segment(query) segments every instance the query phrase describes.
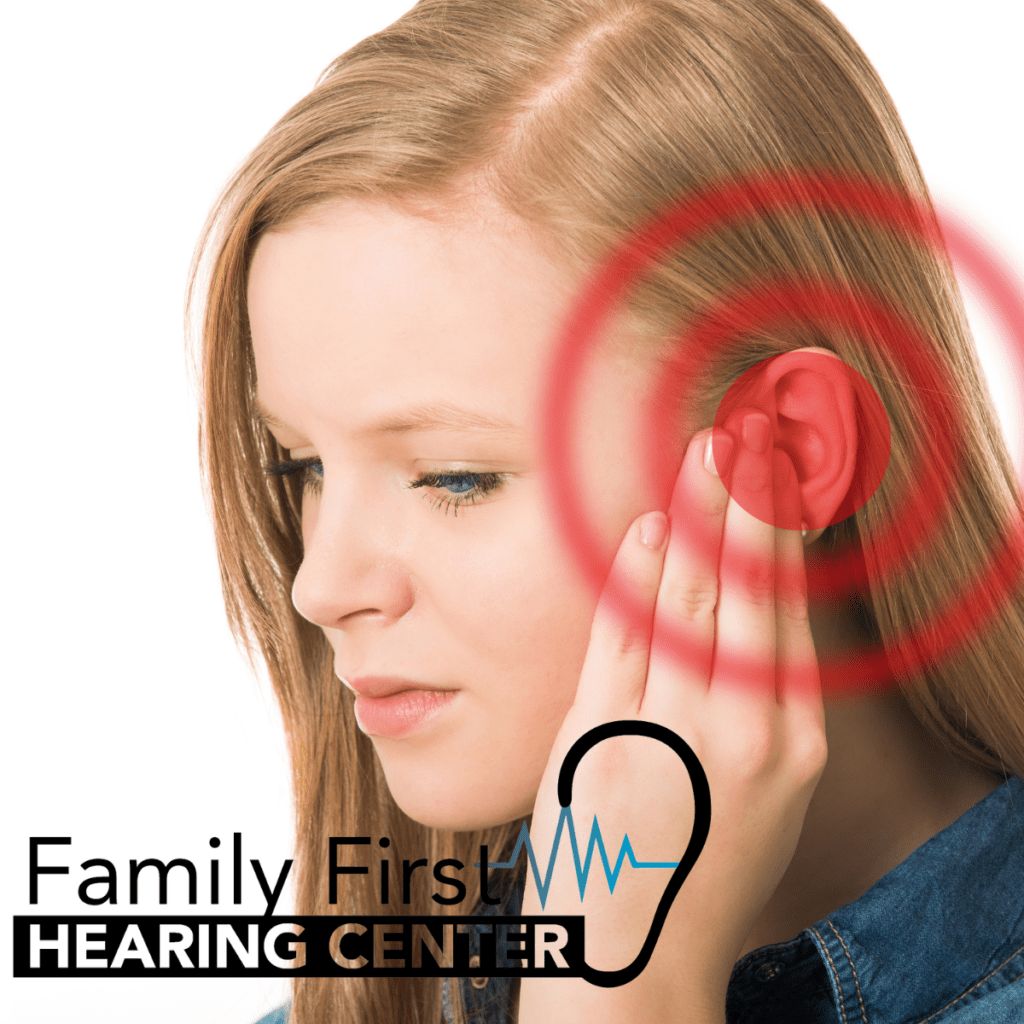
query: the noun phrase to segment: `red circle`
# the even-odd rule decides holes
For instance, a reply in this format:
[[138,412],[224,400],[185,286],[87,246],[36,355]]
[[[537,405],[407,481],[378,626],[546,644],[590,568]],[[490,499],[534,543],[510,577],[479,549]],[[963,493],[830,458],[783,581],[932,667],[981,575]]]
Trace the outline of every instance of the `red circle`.
[[[744,291],[720,302],[699,330],[688,336],[678,372],[682,380],[694,380],[703,365],[733,333],[774,319],[798,317],[812,321],[821,315],[862,324],[896,349],[895,354],[913,367],[908,376],[919,383],[929,419],[940,426],[918,445],[925,471],[918,473],[912,499],[908,499],[908,521],[893,525],[872,543],[880,561],[892,573],[900,567],[900,554],[920,547],[947,504],[955,468],[952,460],[929,462],[925,448],[936,443],[941,451],[960,451],[958,419],[947,399],[952,390],[950,382],[938,375],[926,352],[926,341],[887,305],[861,291],[850,296],[822,283],[787,282]],[[807,587],[810,595],[835,597],[851,590],[858,583],[868,586],[867,571],[856,549],[845,556],[807,564]],[[679,660],[691,659],[692,639],[672,624],[662,623],[658,641]],[[758,665],[716,654],[719,673],[741,680],[756,681]],[[854,664],[862,677],[869,672],[871,681],[892,677],[888,664],[873,657],[859,661],[843,660],[847,680]],[[731,558],[729,571],[723,564],[721,575],[772,572],[772,559],[760,563],[747,554]],[[631,593],[614,584],[609,597],[622,614],[638,617],[643,612]],[[818,670],[836,689],[836,666],[824,660],[802,667],[809,682]],[[657,423],[667,408],[664,387],[652,418],[651,452],[667,448],[659,443]],[[706,551],[717,551],[718,537],[697,535],[690,539]],[[663,463],[660,470],[674,474],[676,470]],[[791,675],[800,677],[800,668],[790,668]]]
[[[883,184],[837,175],[786,174],[743,178],[720,184],[676,203],[633,231],[598,268],[568,318],[557,345],[545,406],[544,429],[547,481],[555,517],[586,578],[623,616],[650,618],[630,593],[606,579],[607,564],[582,507],[574,469],[569,418],[584,360],[605,322],[638,276],[669,252],[730,220],[762,212],[816,206],[866,218],[919,239],[944,254],[943,235],[951,251],[972,270],[1011,330],[1020,360],[1024,361],[1024,303],[1013,280],[979,242],[954,221],[944,217],[942,231],[926,205]],[[735,314],[765,313],[775,301],[778,315],[807,314],[809,300],[826,301],[832,315],[844,307],[851,318],[873,322],[878,337],[893,345],[929,406],[929,444],[939,441],[946,452],[958,452],[959,416],[944,398],[950,394],[919,333],[896,309],[872,296],[810,282],[772,282],[720,302],[699,327],[721,342],[726,324],[735,332]],[[832,692],[857,690],[895,680],[895,670],[914,674],[963,643],[995,612],[1021,575],[1020,551],[1024,530],[1019,521],[1003,535],[988,569],[961,592],[960,598],[933,621],[903,634],[895,645],[851,657],[818,661],[822,686]],[[913,503],[895,535],[895,525],[872,543],[891,572],[899,566],[893,555],[920,545],[945,506],[954,468],[951,459],[939,459],[918,479]],[[807,569],[809,594],[868,582],[862,566],[848,558],[846,563]],[[661,631],[659,638],[677,659],[692,660],[685,638]],[[739,676],[756,674],[757,666],[737,663],[730,668]],[[694,359],[701,349],[692,338],[682,357]],[[806,666],[809,680],[814,666]]]
[[[672,394],[671,379],[692,380],[735,331],[791,319],[814,321],[823,317],[852,329],[868,327],[871,334],[897,344],[896,356],[904,361],[909,378],[919,383],[923,399],[938,433],[919,439],[918,452],[927,468],[926,448],[938,442],[944,451],[960,451],[959,420],[947,397],[953,389],[927,356],[925,339],[888,304],[862,290],[845,292],[823,283],[785,281],[739,291],[719,302],[698,329],[685,336],[685,342],[653,405],[647,448],[652,457],[651,473],[667,492],[678,470],[667,460],[668,445],[664,444],[660,425],[669,420],[669,409],[690,396]],[[879,562],[893,570],[900,565],[899,553],[919,549],[947,503],[954,474],[953,463],[940,461],[917,475],[915,489],[908,503],[910,523],[895,525],[883,536],[872,540]],[[838,597],[851,591],[855,584],[867,585],[866,571],[855,551],[843,557],[808,567],[808,592],[820,596]]]

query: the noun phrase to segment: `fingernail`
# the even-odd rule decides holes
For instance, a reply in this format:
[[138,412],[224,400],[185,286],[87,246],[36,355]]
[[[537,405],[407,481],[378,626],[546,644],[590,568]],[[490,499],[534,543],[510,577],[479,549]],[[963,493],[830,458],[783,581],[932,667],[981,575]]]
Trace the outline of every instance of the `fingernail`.
[[[714,433],[709,435],[706,445],[704,457],[704,465],[706,470],[716,477],[726,470],[730,461],[734,442],[729,434],[724,432],[717,437],[717,444]],[[716,463],[715,450],[717,446],[718,456],[722,463],[721,469]]]
[[766,451],[771,439],[771,425],[767,416],[761,412],[752,412],[745,417],[742,424],[742,436],[744,444],[756,453],[762,453]]
[[668,520],[665,513],[658,511],[645,514],[640,522],[640,540],[644,545],[653,550],[659,550],[664,542],[668,532]]

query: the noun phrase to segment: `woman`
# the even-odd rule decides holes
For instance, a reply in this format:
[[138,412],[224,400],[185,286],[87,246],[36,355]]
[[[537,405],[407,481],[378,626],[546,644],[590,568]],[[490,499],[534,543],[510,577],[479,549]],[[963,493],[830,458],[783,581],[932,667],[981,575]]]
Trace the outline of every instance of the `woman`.
[[[297,797],[301,912],[329,913],[329,836],[387,837],[373,857],[473,863],[480,845],[509,854],[526,818],[536,850],[550,850],[557,818],[556,774],[571,743],[599,722],[633,718],[665,724],[691,744],[706,769],[714,809],[706,848],[675,902],[650,963],[634,982],[610,990],[563,978],[448,986],[431,979],[297,979],[290,1015],[298,1022],[469,1019],[896,1020],[1010,1021],[1023,1012],[1019,798],[1024,755],[1023,622],[1016,592],[973,640],[923,667],[892,657],[900,688],[823,698],[805,668],[886,644],[933,618],[983,565],[1016,508],[1016,484],[980,377],[952,274],[930,248],[896,231],[810,205],[797,214],[758,210],[665,256],[630,294],[590,359],[574,433],[582,490],[613,583],[599,596],[581,576],[550,515],[542,473],[541,413],[558,330],[597,263],[621,235],[674,200],[754,172],[842,174],[927,201],[927,191],[892,104],[867,61],[832,16],[814,0],[584,0],[493,5],[482,0],[425,0],[392,26],[348,51],[254,151],[222,197],[204,242],[210,270],[203,323],[204,448],[228,607],[236,633],[265,657],[290,730]],[[942,519],[923,551],[906,541],[895,574],[877,539],[896,528],[921,467],[912,461],[928,404],[902,363],[864,327],[795,323],[740,332],[697,379],[677,382],[688,398],[663,438],[680,472],[668,485],[646,474],[644,419],[681,326],[694,325],[714,300],[767,277],[826,281],[882,297],[907,313],[931,341],[930,357],[951,380],[962,431],[957,466]],[[659,745],[630,739],[604,746],[578,770],[572,813],[661,853],[685,848],[694,815],[685,773]],[[585,899],[588,963],[612,970],[635,956],[666,880],[663,873],[624,872],[613,895],[592,884]],[[889,418],[893,449],[881,487],[854,515],[838,518],[866,444],[854,394],[829,372],[837,357],[871,383]],[[386,901],[372,869],[341,896],[344,913],[437,913],[429,886],[392,885]],[[841,599],[802,599],[803,550],[861,558],[864,583]],[[749,514],[734,482],[742,476],[772,488],[785,530]],[[753,367],[762,397],[708,431],[730,383]],[[571,867],[557,863],[543,912],[580,913]],[[521,870],[505,905],[540,913],[540,895]],[[660,639],[681,629],[692,656],[674,659]],[[615,611],[622,584],[641,605],[639,619]],[[764,676],[736,682],[736,655]],[[775,566],[771,577],[747,571],[753,557]],[[471,889],[457,914],[486,895]]]

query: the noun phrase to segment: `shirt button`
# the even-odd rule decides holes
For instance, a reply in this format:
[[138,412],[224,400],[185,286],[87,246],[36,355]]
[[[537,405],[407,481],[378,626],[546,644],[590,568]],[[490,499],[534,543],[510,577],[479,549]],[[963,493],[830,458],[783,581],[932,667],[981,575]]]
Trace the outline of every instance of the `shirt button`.
[[[483,989],[487,984],[489,979],[486,977],[474,976],[469,979],[472,986],[477,989]],[[474,955],[469,958],[469,965],[470,969],[478,969],[481,963],[479,955]]]
[[782,973],[783,968],[781,964],[774,962],[768,962],[760,966],[755,972],[755,978],[759,981],[763,982],[771,980]]

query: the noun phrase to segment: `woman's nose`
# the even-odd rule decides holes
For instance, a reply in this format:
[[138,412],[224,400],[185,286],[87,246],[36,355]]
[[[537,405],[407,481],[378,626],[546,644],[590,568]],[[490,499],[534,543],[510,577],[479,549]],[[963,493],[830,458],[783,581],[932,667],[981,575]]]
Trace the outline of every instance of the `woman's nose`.
[[385,625],[402,617],[412,605],[414,594],[408,570],[395,555],[393,524],[368,502],[361,501],[358,508],[332,501],[326,485],[314,515],[304,529],[306,540],[304,556],[293,585],[292,598],[294,608],[307,620],[322,627],[344,629],[358,619],[378,619]]

